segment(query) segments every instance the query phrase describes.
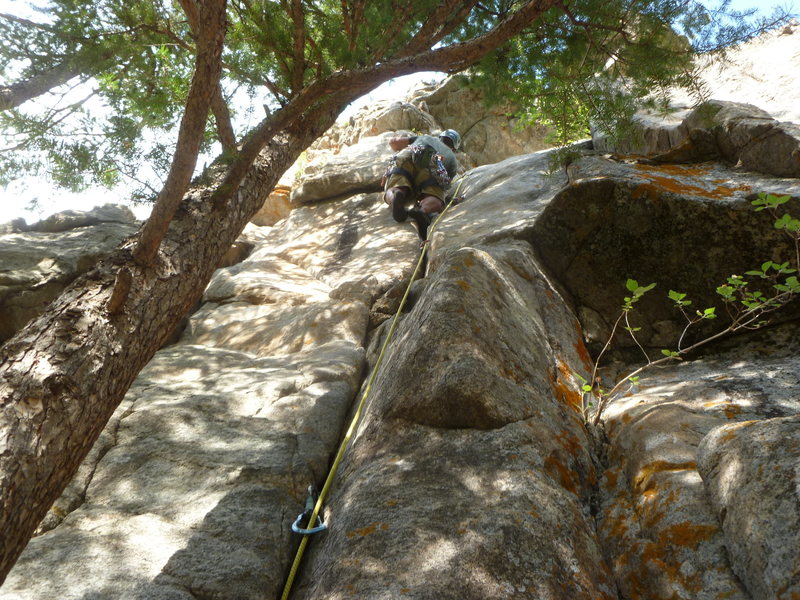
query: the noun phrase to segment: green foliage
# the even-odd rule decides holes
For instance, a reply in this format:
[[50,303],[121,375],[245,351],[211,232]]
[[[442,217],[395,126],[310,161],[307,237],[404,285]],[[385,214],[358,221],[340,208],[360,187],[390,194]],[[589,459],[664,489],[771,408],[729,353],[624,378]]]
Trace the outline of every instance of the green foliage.
[[[554,140],[563,145],[588,136],[590,118],[597,128],[616,138],[634,135],[630,118],[639,107],[656,108],[665,104],[666,90],[679,86],[690,91],[699,103],[706,98],[707,92],[699,82],[693,63],[695,52],[722,54],[726,47],[785,21],[788,15],[777,10],[768,18],[752,19],[754,11],[730,11],[726,1],[713,6],[690,0],[572,0],[566,10],[552,9],[539,26],[510,42],[499,51],[481,62],[475,70],[477,77],[494,98],[512,99],[522,106],[521,118],[524,122],[550,124],[554,129]],[[499,6],[505,2],[491,3],[501,13]]]
[[[164,173],[174,142],[193,67],[195,39],[178,2],[129,2],[125,0],[51,0],[34,21],[0,15],[0,70],[6,85],[60,70],[75,73],[68,84],[54,87],[51,94],[0,115],[5,140],[0,153],[0,185],[26,173],[51,177],[60,184],[77,190],[91,183],[112,185],[122,177],[142,180],[144,194],[150,194]],[[550,123],[560,144],[588,136],[590,117],[604,130],[622,132],[638,104],[674,83],[693,84],[691,61],[693,50],[707,50],[739,40],[767,25],[709,9],[696,0],[572,0],[554,8],[471,70],[471,84],[487,90],[487,101],[510,100],[521,104],[520,123]],[[443,6],[434,0],[369,0],[301,0],[299,15],[292,10],[296,3],[270,0],[229,0],[222,90],[233,105],[234,127],[240,139],[265,112],[282,108],[314,81],[341,70],[368,68],[391,59],[422,31]],[[522,0],[490,0],[476,4],[462,21],[449,12],[429,43],[422,43],[415,51],[457,43],[485,33],[522,5]],[[204,150],[214,144],[215,132],[210,119]]]
[[625,286],[632,295],[628,297],[624,297],[624,303],[622,308],[623,312],[628,312],[633,309],[633,305],[641,299],[643,295],[654,288],[656,284],[654,283],[644,286],[640,286],[636,280],[628,279]]
[[[733,274],[722,284],[716,288],[728,316],[728,322],[721,330],[685,347],[683,343],[688,331],[700,322],[718,318],[717,307],[708,307],[690,314],[686,308],[692,305],[686,293],[669,290],[668,298],[687,321],[674,349],[660,349],[662,358],[653,361],[634,335],[642,328],[630,326],[629,317],[635,305],[645,293],[651,290],[655,285],[642,286],[634,279],[627,279],[626,288],[632,295],[624,297],[620,314],[615,322],[608,340],[597,359],[592,376],[592,381],[598,381],[597,372],[601,359],[610,346],[618,328],[624,329],[643,352],[646,363],[619,381],[607,392],[598,385],[588,385],[585,379],[579,376],[583,392],[597,397],[598,403],[593,422],[598,423],[604,409],[621,391],[625,384],[637,385],[642,371],[648,368],[672,360],[682,360],[685,355],[723,336],[743,330],[760,328],[769,323],[766,315],[785,306],[800,295],[800,281],[796,274],[800,265],[800,222],[787,212],[779,216],[779,207],[789,201],[791,197],[760,193],[752,203],[756,211],[769,210],[775,218],[774,227],[783,230],[793,242],[795,251],[794,264],[790,261],[779,263],[770,260],[762,263],[759,268],[748,271],[743,275]],[[594,404],[587,404],[586,410]]]

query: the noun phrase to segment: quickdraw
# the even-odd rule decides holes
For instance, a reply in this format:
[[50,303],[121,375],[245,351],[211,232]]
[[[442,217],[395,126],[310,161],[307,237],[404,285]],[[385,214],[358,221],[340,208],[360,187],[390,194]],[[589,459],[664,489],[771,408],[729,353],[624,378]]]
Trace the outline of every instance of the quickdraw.
[[292,531],[301,535],[311,535],[326,530],[327,526],[322,520],[321,516],[317,515],[317,524],[313,527],[307,527],[311,522],[313,515],[315,506],[317,502],[319,495],[315,487],[311,484],[308,488],[308,493],[303,514],[301,512],[291,526]]

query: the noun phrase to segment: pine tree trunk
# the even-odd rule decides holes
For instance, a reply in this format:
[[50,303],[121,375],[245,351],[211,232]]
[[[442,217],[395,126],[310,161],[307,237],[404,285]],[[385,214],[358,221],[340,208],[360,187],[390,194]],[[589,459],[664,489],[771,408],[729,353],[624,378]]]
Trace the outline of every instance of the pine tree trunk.
[[282,175],[305,148],[332,123],[339,111],[339,106],[325,118],[298,130],[277,136],[252,165],[237,192],[215,207],[211,199],[214,186],[191,188],[175,216],[154,265],[142,268],[130,257],[135,238],[128,240],[108,259],[74,282],[43,314],[5,344],[0,351],[0,572],[1,584],[49,508],[65,488],[135,378],[180,320],[199,299],[217,264]]

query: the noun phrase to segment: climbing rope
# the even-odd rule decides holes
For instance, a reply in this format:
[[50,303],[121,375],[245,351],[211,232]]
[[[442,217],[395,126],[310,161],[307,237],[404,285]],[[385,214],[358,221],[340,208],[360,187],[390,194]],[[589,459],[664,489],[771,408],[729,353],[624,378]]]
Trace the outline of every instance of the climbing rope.
[[[423,242],[421,252],[415,268],[395,315],[371,374],[346,433],[340,445],[326,480],[317,498],[313,510],[306,521],[310,524],[321,522],[319,516],[322,506],[351,439],[355,432],[365,404],[384,358],[386,351],[395,331],[412,286],[422,266],[428,247],[428,240]],[[303,535],[287,579],[282,595],[280,600],[288,600],[289,595],[307,545],[311,535]],[[464,180],[463,176],[454,195],[429,228],[428,239],[435,230],[438,223],[457,198]]]

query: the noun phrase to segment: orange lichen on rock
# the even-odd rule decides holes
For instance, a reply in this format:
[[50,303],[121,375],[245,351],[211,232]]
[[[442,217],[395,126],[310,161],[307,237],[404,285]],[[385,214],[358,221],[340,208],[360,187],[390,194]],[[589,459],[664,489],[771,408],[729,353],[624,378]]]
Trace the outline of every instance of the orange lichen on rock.
[[697,466],[695,461],[689,461],[681,463],[674,463],[666,461],[655,461],[646,465],[639,470],[634,479],[634,486],[641,494],[650,488],[653,476],[658,473],[668,471],[696,470]]
[[[651,172],[657,172],[681,176],[704,177],[710,172],[710,168],[705,166],[690,166],[674,164],[662,164],[656,165],[638,164],[635,166],[638,171]],[[722,180],[715,180],[716,183]]]
[[577,474],[573,471],[568,469],[553,453],[544,460],[544,469],[551,477],[559,482],[563,488],[572,493],[578,496],[578,487]]
[[646,197],[656,199],[663,192],[691,195],[715,199],[729,198],[735,191],[750,191],[750,186],[745,185],[729,186],[716,182],[716,187],[710,189],[702,186],[704,182],[702,177],[708,173],[708,169],[693,167],[684,167],[677,165],[662,165],[658,166],[646,165],[636,165],[638,174],[652,183],[642,183],[635,188],[631,197],[636,200]]
[[[627,534],[629,530],[628,520],[619,514],[611,519],[611,527],[607,530],[610,537],[622,540]],[[623,555],[617,559],[624,562],[627,558]]]
[[[669,589],[677,585],[689,592],[699,592],[702,588],[702,582],[697,574],[686,576],[681,571],[681,563],[672,556],[669,549],[656,543],[648,542],[641,555],[641,560],[637,581],[650,581],[651,585],[645,587],[663,587],[656,584],[657,579],[666,578],[668,583],[664,588]],[[641,598],[652,598],[652,596],[645,594]]]
[[521,384],[525,379],[519,371],[517,365],[509,365],[503,366],[500,370],[500,372],[505,378],[513,381],[518,384]]
[[732,420],[742,412],[742,407],[732,403],[728,403],[724,409],[724,413],[729,420]]
[[638,517],[642,525],[649,529],[655,529],[669,514],[669,507],[673,505],[677,499],[674,490],[663,496],[663,490],[659,490],[654,486],[642,493],[643,502],[639,503],[637,507]]
[[668,545],[682,547],[687,547],[696,550],[699,543],[712,537],[719,529],[713,525],[707,525],[695,524],[688,521],[684,521],[667,527],[659,534],[659,542],[663,545]]
[[558,372],[554,377],[551,373],[550,378],[551,385],[555,393],[557,399],[565,403],[577,412],[581,413],[583,400],[581,392],[575,386],[573,374],[569,367],[560,359],[557,359],[558,367]]
[[593,487],[597,485],[597,472],[594,466],[590,464],[590,468],[587,480],[589,486]]
[[456,282],[463,291],[468,291],[472,288],[471,287],[467,281],[463,280],[457,280]]
[[724,413],[728,419],[733,419],[742,412],[742,406],[733,403],[729,400],[718,400],[716,401],[707,402],[703,404],[703,408],[712,408],[724,406]]
[[760,421],[750,420],[737,423],[726,426],[726,431],[721,435],[720,440],[724,442],[730,441],[736,438],[738,434],[738,430],[744,427],[748,427],[755,424]]
[[610,491],[617,486],[618,480],[620,473],[620,469],[608,469],[604,474],[606,481],[605,486],[606,490]]
[[556,438],[561,446],[569,453],[575,457],[582,448],[580,441],[577,437],[566,430],[562,430],[557,434]]
[[373,533],[379,528],[384,531],[390,527],[387,523],[382,523],[374,522],[368,526],[350,531],[346,533],[346,537],[351,538],[356,537],[354,536],[364,537]]

